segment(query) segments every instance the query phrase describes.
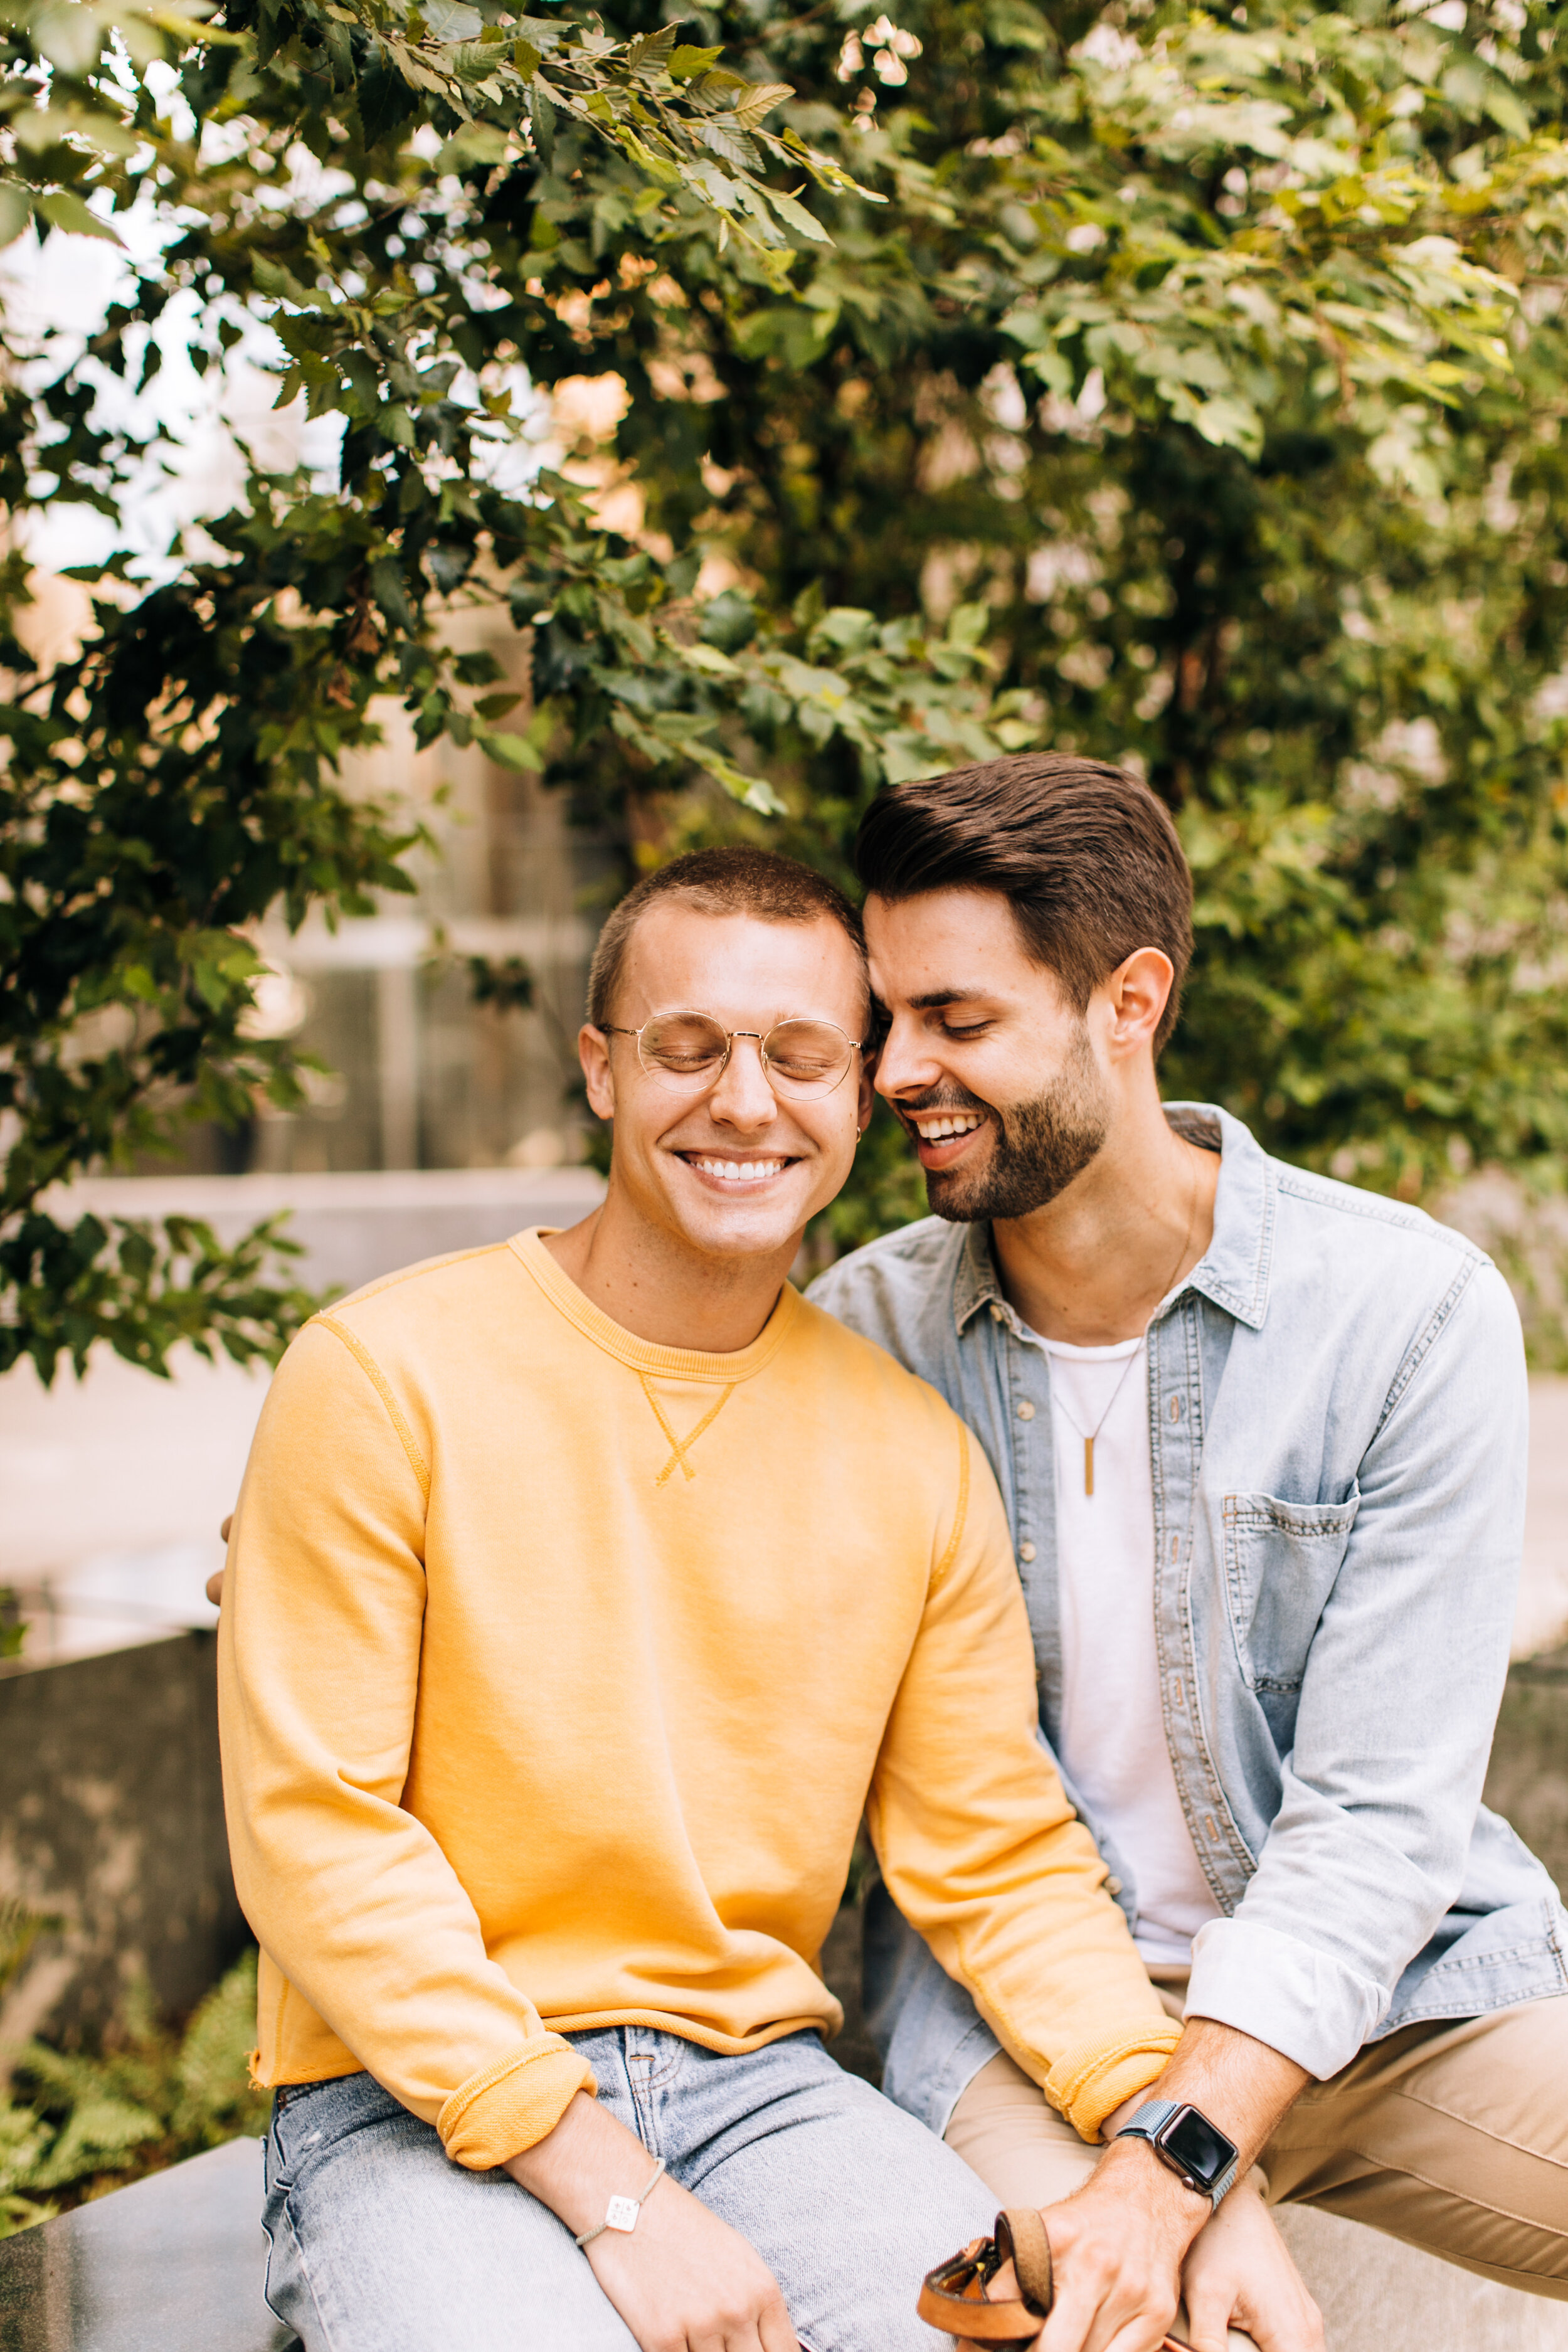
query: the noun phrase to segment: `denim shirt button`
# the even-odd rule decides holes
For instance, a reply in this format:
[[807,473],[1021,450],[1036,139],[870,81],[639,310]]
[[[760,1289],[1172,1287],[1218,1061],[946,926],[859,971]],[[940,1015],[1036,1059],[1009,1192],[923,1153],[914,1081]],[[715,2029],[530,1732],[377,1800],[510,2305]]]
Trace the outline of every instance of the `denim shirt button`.
[[1033,1542],[1026,1541],[1018,1546],[1018,1557],[1026,1564],[1032,1563],[1037,1556],[1037,1549]]
[[1018,1419],[1025,1422],[1030,1421],[1035,1417],[1036,1408],[1032,1402],[1026,1400],[1020,1402],[1016,1408]]
[[1108,1876],[1104,1883],[1106,1892],[1113,1897],[1119,1896],[1123,1890],[1123,1884],[1120,1877],[1113,1874]]

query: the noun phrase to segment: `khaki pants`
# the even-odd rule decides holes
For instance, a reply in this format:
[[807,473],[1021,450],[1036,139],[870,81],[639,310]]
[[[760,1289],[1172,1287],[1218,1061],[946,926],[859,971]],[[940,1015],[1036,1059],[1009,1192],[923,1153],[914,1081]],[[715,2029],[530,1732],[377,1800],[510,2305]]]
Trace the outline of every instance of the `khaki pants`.
[[[1414,2025],[1372,2045],[1329,2083],[1310,2085],[1289,2111],[1260,2159],[1269,2202],[1307,2204],[1362,2221],[1493,2281],[1568,2301],[1568,2000],[1566,1996],[1520,2005],[1454,2026]],[[1083,2183],[1097,2158],[1012,2060],[1001,2054],[982,2069],[958,2102],[945,2137],[1004,2205],[1048,2205]],[[1153,1970],[1157,1990],[1172,2015],[1182,2016],[1186,1971]]]

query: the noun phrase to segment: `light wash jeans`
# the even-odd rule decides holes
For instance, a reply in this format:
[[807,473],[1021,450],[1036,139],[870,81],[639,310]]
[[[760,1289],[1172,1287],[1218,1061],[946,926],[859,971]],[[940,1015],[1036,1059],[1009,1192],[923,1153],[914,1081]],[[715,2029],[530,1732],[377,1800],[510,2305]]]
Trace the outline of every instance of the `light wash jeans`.
[[[810,2031],[738,2057],[722,2056],[664,2032],[628,2026],[572,2036],[594,2067],[602,2104],[667,2162],[670,2176],[748,2239],[773,2271],[805,2352],[936,2352],[949,2341],[919,2321],[914,2305],[922,2273],[993,2225],[996,2203],[968,2167],[933,2135],[835,2062]],[[364,2074],[279,2093],[266,2145],[268,2304],[313,2352],[634,2352],[635,2343],[562,2222],[501,2170],[477,2174],[451,2164],[436,2136]]]

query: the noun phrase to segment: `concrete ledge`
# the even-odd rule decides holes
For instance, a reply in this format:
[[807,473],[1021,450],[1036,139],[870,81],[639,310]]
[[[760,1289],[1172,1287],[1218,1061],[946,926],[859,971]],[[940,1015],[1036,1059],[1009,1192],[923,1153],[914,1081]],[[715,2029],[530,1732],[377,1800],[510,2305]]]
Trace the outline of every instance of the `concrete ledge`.
[[[265,2252],[259,2219],[262,2189],[260,2143],[246,2138],[0,2244],[0,2346],[4,2352],[299,2352],[297,2339],[272,2318],[264,2303]],[[1279,2215],[1282,2231],[1325,2315],[1328,2352],[1563,2352],[1568,2346],[1568,2304],[1529,2295],[1479,2279],[1337,2216],[1296,2208]]]
[[241,2139],[0,2243],[0,2346],[4,2352],[299,2352],[298,2339],[273,2319],[264,2302],[265,2242],[259,2222],[263,2190],[261,2142]]

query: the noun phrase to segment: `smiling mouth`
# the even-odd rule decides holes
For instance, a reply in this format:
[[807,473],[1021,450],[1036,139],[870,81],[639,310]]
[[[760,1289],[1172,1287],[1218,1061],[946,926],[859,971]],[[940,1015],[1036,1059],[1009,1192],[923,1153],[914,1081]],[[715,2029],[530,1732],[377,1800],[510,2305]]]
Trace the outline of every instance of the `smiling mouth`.
[[973,1132],[984,1123],[984,1114],[964,1112],[957,1114],[907,1114],[907,1123],[911,1126],[921,1142],[931,1144],[952,1140]]
[[789,1157],[781,1157],[739,1160],[719,1154],[686,1152],[679,1155],[698,1172],[737,1189],[763,1182],[780,1174],[795,1161]]
[[922,1169],[931,1176],[943,1174],[972,1150],[974,1137],[991,1124],[983,1109],[932,1108],[928,1109],[900,1110],[900,1118],[916,1148],[916,1156]]

